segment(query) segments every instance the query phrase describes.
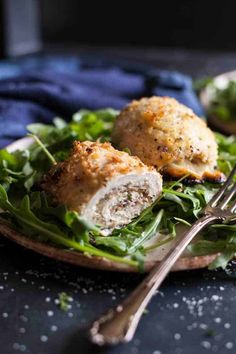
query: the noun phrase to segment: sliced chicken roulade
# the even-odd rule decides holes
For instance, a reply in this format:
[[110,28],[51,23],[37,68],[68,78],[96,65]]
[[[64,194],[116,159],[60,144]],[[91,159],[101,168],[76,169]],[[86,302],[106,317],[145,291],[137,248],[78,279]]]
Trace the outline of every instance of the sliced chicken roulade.
[[115,123],[112,138],[114,144],[120,149],[129,148],[132,154],[138,156],[145,164],[154,166],[160,173],[172,176],[178,178],[188,174],[190,178],[201,180],[207,179],[215,181],[221,180],[223,176],[217,169],[217,144],[213,132],[207,127],[205,122],[194,114],[192,110],[172,98],[166,97],[151,97],[132,102],[122,110]]
[[162,188],[162,180],[161,176],[154,168],[145,166],[137,157],[132,157],[128,153],[119,151],[113,148],[110,143],[87,142],[75,142],[71,155],[65,162],[60,163],[53,167],[45,177],[42,183],[42,188],[53,197],[54,202],[65,205],[71,210],[75,210],[82,216],[96,224],[101,225],[108,235],[114,228],[122,226],[129,223],[133,218],[137,216],[147,207],[160,195]]

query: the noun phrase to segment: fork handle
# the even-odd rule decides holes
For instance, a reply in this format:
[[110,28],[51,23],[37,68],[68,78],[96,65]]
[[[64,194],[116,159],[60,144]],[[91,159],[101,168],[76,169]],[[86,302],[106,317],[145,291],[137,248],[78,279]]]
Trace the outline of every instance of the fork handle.
[[152,270],[123,303],[119,305],[114,309],[109,310],[107,313],[94,322],[90,330],[90,338],[92,342],[98,345],[112,345],[117,344],[120,342],[129,342],[133,337],[141,317],[148,303],[171,269],[174,264],[194,237],[197,234],[208,225],[214,223],[219,217],[211,215],[205,215],[194,223],[191,228],[182,234],[178,239],[176,243],[160,263],[154,266]]

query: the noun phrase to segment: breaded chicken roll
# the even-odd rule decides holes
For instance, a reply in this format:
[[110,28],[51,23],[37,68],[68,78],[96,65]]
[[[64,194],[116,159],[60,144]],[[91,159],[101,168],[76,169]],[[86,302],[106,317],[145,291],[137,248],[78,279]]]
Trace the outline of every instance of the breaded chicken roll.
[[129,223],[132,219],[140,214],[142,210],[149,206],[160,194],[162,189],[162,179],[160,175],[154,168],[145,166],[139,158],[130,156],[128,153],[119,151],[113,148],[110,143],[86,142],[75,142],[71,155],[66,161],[58,164],[51,169],[42,182],[42,188],[53,197],[54,202],[65,205],[71,210],[75,210],[82,216],[96,224],[101,225],[108,235],[114,228],[122,226]]
[[188,174],[190,178],[201,180],[220,180],[224,177],[217,169],[217,144],[213,133],[207,126],[205,122],[194,114],[192,110],[181,104],[173,98],[165,97],[152,97],[133,101],[127,107],[122,110],[115,123],[112,138],[114,145],[120,149],[129,148],[132,154],[138,156],[145,164],[154,166],[160,173],[169,175],[178,178]]

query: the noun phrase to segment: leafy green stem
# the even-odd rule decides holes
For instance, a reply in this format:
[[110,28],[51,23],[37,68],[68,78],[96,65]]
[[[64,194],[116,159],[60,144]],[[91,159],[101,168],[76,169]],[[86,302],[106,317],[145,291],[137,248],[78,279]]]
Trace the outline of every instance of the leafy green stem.
[[26,136],[32,137],[35,141],[41,148],[42,150],[51,162],[51,163],[55,165],[56,163],[57,165],[57,161],[56,160],[43,143],[35,134],[29,134]]

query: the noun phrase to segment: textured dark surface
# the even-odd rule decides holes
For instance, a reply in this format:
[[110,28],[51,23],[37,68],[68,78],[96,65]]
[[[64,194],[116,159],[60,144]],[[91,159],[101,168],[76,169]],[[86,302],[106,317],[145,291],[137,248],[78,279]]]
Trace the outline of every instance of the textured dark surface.
[[[167,354],[235,353],[236,343],[235,335],[236,315],[236,273],[233,266],[226,272],[193,271],[171,274],[149,306],[148,313],[144,315],[133,342],[113,348],[97,349],[86,340],[86,329],[91,321],[109,307],[119,303],[138,283],[142,279],[141,275],[107,273],[77,268],[53,261],[39,256],[16,245],[2,237],[0,243],[0,354],[23,352],[33,354],[115,353],[120,354],[132,353],[137,354]],[[159,68],[180,70],[195,77],[217,74],[221,72],[234,69],[236,65],[236,55],[232,53],[220,54],[181,51],[145,50],[130,50],[100,49],[99,51],[109,57],[114,54],[116,59],[123,58],[147,62]],[[65,291],[72,297],[71,308],[66,313],[59,309],[57,302],[58,294]],[[88,48],[74,48],[73,53],[94,52]],[[61,49],[54,48],[54,53]]]

